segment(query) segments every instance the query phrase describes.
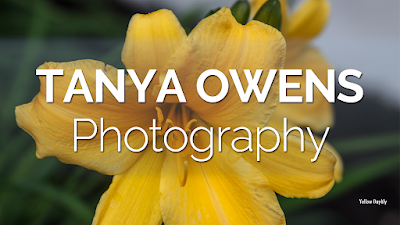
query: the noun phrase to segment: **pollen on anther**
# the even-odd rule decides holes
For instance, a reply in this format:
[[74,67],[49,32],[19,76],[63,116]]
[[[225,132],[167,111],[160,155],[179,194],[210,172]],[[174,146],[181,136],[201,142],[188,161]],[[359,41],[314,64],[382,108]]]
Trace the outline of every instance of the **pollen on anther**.
[[155,107],[155,108],[157,112],[158,126],[161,126],[162,121],[163,123],[164,117],[162,111],[159,107]]
[[197,120],[195,119],[191,119],[185,126],[185,130],[186,132],[190,132],[192,130],[190,128],[193,123],[197,122]]

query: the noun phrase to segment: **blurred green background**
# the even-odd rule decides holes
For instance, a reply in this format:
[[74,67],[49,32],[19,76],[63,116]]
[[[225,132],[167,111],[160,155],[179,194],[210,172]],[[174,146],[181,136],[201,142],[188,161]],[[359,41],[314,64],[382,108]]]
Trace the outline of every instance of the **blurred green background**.
[[[93,0],[86,1],[70,0],[1,0],[0,5],[0,50],[1,54],[0,67],[0,127],[0,224],[90,224],[98,201],[111,182],[111,177],[77,166],[63,164],[53,157],[40,160],[35,157],[35,143],[28,134],[16,126],[14,111],[15,106],[30,102],[39,90],[39,81],[35,74],[35,68],[47,61],[69,61],[81,59],[96,59],[112,65],[118,68],[123,68],[120,57],[126,30],[130,17],[137,12],[146,13],[160,8],[157,4],[144,4],[134,1],[129,5],[119,1]],[[328,141],[334,146],[343,157],[345,167],[343,181],[335,186],[325,197],[316,200],[279,198],[288,224],[399,224],[399,111],[397,103],[392,107],[382,103],[373,92],[365,91],[364,99],[356,104],[335,103],[336,122],[328,137]],[[177,15],[185,29],[189,31],[205,14],[209,9],[206,4],[197,6]],[[359,205],[359,199],[387,199],[387,206],[369,205]],[[337,87],[337,93],[346,91]],[[338,70],[348,69],[339,67]]]

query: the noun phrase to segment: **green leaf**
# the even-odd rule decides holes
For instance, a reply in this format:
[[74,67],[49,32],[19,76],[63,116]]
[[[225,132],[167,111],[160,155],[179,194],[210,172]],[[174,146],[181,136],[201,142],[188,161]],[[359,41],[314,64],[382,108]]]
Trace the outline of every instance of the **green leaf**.
[[75,196],[67,192],[58,189],[46,184],[40,183],[35,183],[29,182],[22,180],[15,180],[11,183],[14,187],[26,192],[28,192],[33,195],[37,195],[55,203],[65,208],[71,216],[76,218],[80,220],[82,224],[88,224],[92,218],[94,214],[94,209],[92,209]]
[[357,138],[351,138],[346,140],[336,141],[331,144],[343,155],[348,154],[354,154],[373,150],[377,150],[385,148],[395,147],[399,147],[400,143],[400,133],[387,133],[389,134],[384,134],[369,136],[365,136]]

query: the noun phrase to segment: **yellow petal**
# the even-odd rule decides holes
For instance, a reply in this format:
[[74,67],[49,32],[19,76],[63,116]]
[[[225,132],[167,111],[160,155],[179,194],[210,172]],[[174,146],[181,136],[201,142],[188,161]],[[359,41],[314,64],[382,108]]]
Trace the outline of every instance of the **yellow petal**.
[[309,40],[313,38],[321,32],[325,25],[328,19],[330,10],[330,6],[328,0],[308,0],[301,5],[299,9],[297,9],[290,19],[285,37],[305,40]]
[[129,24],[124,45],[122,52],[122,61],[127,69],[134,69],[142,82],[149,69],[162,69],[168,60],[174,53],[179,46],[184,42],[187,36],[184,30],[171,10],[162,9],[145,15],[143,14],[135,14],[132,18]]
[[[335,181],[339,183],[342,179],[343,169],[343,161],[341,157],[334,147],[331,145],[326,141],[325,142],[323,148],[327,150],[334,155],[336,159],[336,163],[334,169],[334,173]],[[278,117],[278,118],[274,116],[269,120],[267,125],[272,127],[278,130],[283,131],[283,119]],[[304,136],[306,140],[312,142],[312,140],[308,132],[304,132]],[[288,121],[287,129],[291,129],[290,128],[295,126],[296,125],[290,123],[290,118]],[[315,139],[318,145],[319,145],[321,141],[321,137],[315,137]],[[289,133],[296,136],[300,136],[299,132],[293,132]]]
[[[203,20],[196,26],[188,37],[189,41],[180,48],[167,64],[166,68],[175,68],[187,100],[187,104],[196,114],[209,123],[221,127],[230,126],[234,127],[241,126],[246,126],[250,129],[255,129],[255,127],[266,123],[273,112],[277,103],[278,87],[278,81],[273,82],[265,103],[259,103],[253,93],[248,103],[241,103],[228,69],[236,69],[245,89],[247,88],[247,81],[242,70],[249,69],[254,74],[256,69],[263,69],[263,73],[258,86],[262,90],[270,69],[278,69],[283,66],[285,55],[285,40],[279,31],[258,21],[251,21],[244,26],[236,22],[229,9],[225,7]],[[224,73],[229,82],[230,89],[228,95],[221,101],[216,104],[205,102],[197,93],[196,86],[198,77],[207,69],[216,69]],[[207,94],[214,96],[220,92],[221,82],[215,76],[211,76],[205,82],[204,89]]]
[[156,153],[149,147],[135,165],[125,172],[119,175],[115,175],[109,188],[102,196],[96,210],[92,225],[101,224],[117,224],[121,225],[126,224],[161,224],[162,220],[159,201],[160,195],[159,186],[160,182],[161,170],[163,164],[165,153]]
[[[340,155],[334,147],[330,144],[326,142],[324,145],[324,149],[328,150],[328,151],[334,155],[337,161],[336,162],[334,169],[335,170],[334,173],[335,182],[340,182],[342,181],[344,166],[343,161]],[[321,140],[320,138],[316,137],[316,142],[319,144]],[[307,140],[311,141],[310,137],[307,135],[305,136],[306,140]]]
[[[281,5],[282,15],[282,26],[281,31],[285,36],[286,28],[287,30],[288,16],[288,5],[286,0],[279,0]],[[252,0],[250,3],[251,9],[250,14],[250,18],[253,18],[254,16],[260,8],[267,0]]]
[[161,198],[160,202],[163,219],[165,224],[248,224],[285,224],[284,216],[275,195],[266,179],[259,171],[249,164],[242,158],[233,163],[227,161],[226,153],[216,153],[210,161],[203,163],[198,163],[190,160],[188,164],[188,175],[186,185],[181,188],[177,174],[177,167],[173,155],[168,154],[164,164],[161,177]]
[[[243,157],[251,164],[262,172],[267,178],[274,191],[286,197],[307,198],[319,198],[326,194],[332,187],[334,183],[334,168],[336,161],[335,157],[331,153],[324,149],[322,149],[317,161],[312,163],[311,161],[314,157],[316,153],[315,147],[311,142],[305,141],[304,153],[300,151],[300,138],[293,135],[289,135],[287,140],[288,146],[287,152],[283,152],[283,132],[278,132],[281,138],[279,147],[273,153],[268,153],[261,151],[261,157],[260,162],[257,162],[256,151],[252,153],[248,152],[243,153]],[[265,148],[272,148],[276,142],[276,135],[272,132],[264,132],[261,136],[261,145]],[[252,143],[256,143],[255,138]],[[240,144],[236,146],[240,149]]]
[[288,55],[292,56],[286,60],[285,69],[303,69],[303,76],[290,76],[287,78],[288,82],[300,83],[300,89],[290,89],[286,92],[288,96],[303,96],[303,103],[279,103],[273,116],[277,118],[282,118],[286,117],[293,124],[305,126],[309,126],[314,130],[320,132],[325,130],[327,126],[332,126],[334,122],[334,112],[332,103],[329,103],[316,87],[314,87],[314,103],[309,103],[305,102],[306,92],[306,80],[305,69],[312,69],[319,78],[326,88],[327,84],[327,70],[332,68],[316,48],[308,47],[298,54],[291,54],[288,48]]
[[[147,105],[137,103],[137,91],[128,84],[125,91],[126,96],[133,96],[131,99],[127,98],[125,103],[118,103],[108,90],[104,91],[104,103],[87,103],[82,95],[73,96],[71,103],[62,103],[73,73],[75,69],[82,69],[91,93],[95,94],[95,75],[96,69],[104,69],[110,80],[116,85],[117,73],[115,68],[98,61],[90,60],[81,60],[67,63],[45,63],[38,69],[64,69],[64,76],[54,76],[54,103],[46,103],[46,80],[45,76],[40,76],[41,86],[40,91],[31,103],[16,107],[17,124],[26,131],[35,139],[37,148],[36,154],[39,159],[48,156],[55,156],[64,163],[75,164],[107,174],[117,174],[123,172],[135,162],[141,153],[131,153],[125,146],[123,141],[126,130],[133,126],[151,127],[152,118],[156,118],[156,109],[147,107]],[[77,152],[74,152],[74,118],[86,118],[94,120],[99,130],[96,136],[90,140],[78,140]],[[117,144],[117,136],[115,131],[109,131],[104,138],[104,152],[100,152],[100,118],[104,118],[104,130],[112,125],[120,129],[121,135],[122,152],[118,153]],[[78,136],[90,136],[94,131],[93,125],[88,122],[79,122],[77,129]],[[138,130],[130,134],[129,143],[132,148],[139,148],[143,145],[144,137]]]

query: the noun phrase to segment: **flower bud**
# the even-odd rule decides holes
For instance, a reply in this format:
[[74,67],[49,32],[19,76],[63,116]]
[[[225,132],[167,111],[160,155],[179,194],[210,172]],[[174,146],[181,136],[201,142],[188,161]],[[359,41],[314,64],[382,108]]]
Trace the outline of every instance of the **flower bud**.
[[243,24],[243,25],[246,24],[249,18],[250,10],[250,5],[248,1],[249,0],[238,0],[232,5],[231,10],[232,14],[235,18],[237,22]]
[[253,19],[256,20],[260,21],[266,24],[270,25],[279,30],[281,29],[282,23],[282,18],[281,5],[279,1],[280,0],[269,0],[263,4],[256,14]]
[[206,18],[211,15],[212,15],[221,9],[221,7],[216,7],[218,8],[213,9],[208,12],[204,18]]

